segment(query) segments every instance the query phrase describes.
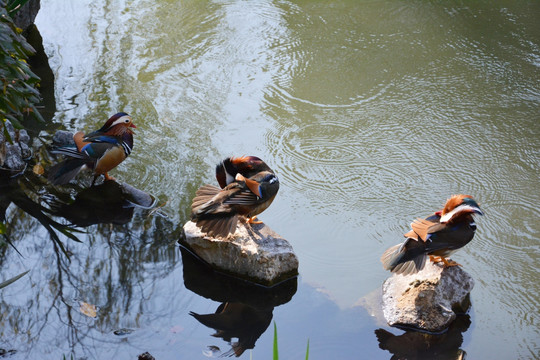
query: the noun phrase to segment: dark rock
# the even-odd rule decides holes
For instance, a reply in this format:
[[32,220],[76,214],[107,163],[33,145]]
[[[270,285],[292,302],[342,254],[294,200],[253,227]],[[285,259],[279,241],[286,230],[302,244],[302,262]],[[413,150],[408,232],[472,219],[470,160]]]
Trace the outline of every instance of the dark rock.
[[270,286],[295,276],[298,274],[298,260],[291,246],[287,241],[264,224],[247,224],[239,222],[235,233],[231,235],[226,239],[209,237],[198,228],[194,222],[190,221],[184,225],[185,238],[181,240],[184,244],[188,248],[204,261],[216,269],[234,276],[252,281],[266,286]]
[[147,209],[151,208],[156,204],[156,200],[153,196],[126,183],[121,183],[123,184],[119,184],[125,197],[125,200],[134,205],[143,208]]
[[15,13],[13,16],[13,20],[17,27],[21,28],[22,30],[26,30],[29,26],[33,24],[36,16],[39,11],[40,7],[40,0],[30,0],[19,9]]
[[468,295],[474,286],[473,278],[458,266],[445,268],[441,265],[428,262],[422,271],[411,275],[393,275],[383,283],[383,295],[382,299],[384,316],[389,325],[410,328],[414,328],[430,332],[440,332],[446,329],[456,317],[456,312],[463,313],[467,310],[470,304]]
[[[43,40],[35,24],[27,28],[24,34],[28,43],[34,48],[35,53],[29,57],[27,61],[33,73],[37,75],[40,79],[38,90],[39,90],[41,101],[36,105],[45,123],[51,122],[56,112],[56,105],[54,87],[54,74],[50,67],[48,58],[43,47]],[[28,129],[31,129],[33,136],[36,136],[43,127],[43,123],[36,121],[34,116],[28,116],[25,120]]]

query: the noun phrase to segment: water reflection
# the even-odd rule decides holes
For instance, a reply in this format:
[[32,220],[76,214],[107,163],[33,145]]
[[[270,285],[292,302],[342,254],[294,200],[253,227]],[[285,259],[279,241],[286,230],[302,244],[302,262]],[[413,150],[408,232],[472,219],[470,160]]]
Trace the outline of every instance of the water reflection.
[[[217,272],[186,249],[180,246],[184,270],[184,283],[186,288],[204,297],[221,303],[213,314],[200,314],[190,310],[190,314],[202,324],[217,331],[211,336],[220,337],[231,345],[231,349],[220,356],[240,356],[248,349],[253,349],[258,338],[266,331],[272,319],[274,307],[290,302],[297,289],[297,278],[291,279],[269,288],[251,283]],[[235,337],[238,341],[232,342]]]
[[[25,173],[16,178],[0,178],[0,223],[6,222],[6,213],[10,204],[13,204],[24,212],[37,220],[47,230],[55,245],[62,249],[64,248],[58,236],[57,231],[74,240],[79,241],[71,232],[72,230],[67,226],[56,221],[49,216],[50,210],[40,204],[35,200],[42,187],[44,182],[42,178],[34,174],[30,171],[26,171]],[[7,239],[10,234],[3,234]]]
[[[165,199],[172,220],[137,218],[127,225],[94,225],[85,243],[72,246],[76,286],[95,304],[114,303],[100,329],[157,325],[162,332],[148,331],[145,344],[163,349],[161,359],[177,350],[163,340],[168,325],[186,324],[181,353],[197,348],[199,357],[206,329],[188,315],[188,310],[198,311],[206,299],[190,302],[196,295],[183,288],[180,279],[174,277],[179,250],[167,246],[189,214],[189,203],[199,185],[209,180],[209,170],[224,155],[255,152],[269,161],[284,183],[282,191],[263,219],[290,240],[300,259],[302,279],[339,304],[339,310],[327,302],[320,306],[310,288],[301,286],[293,301],[273,311],[274,319],[290,336],[284,338],[289,349],[310,338],[314,355],[324,358],[355,358],[358,350],[370,352],[369,358],[387,358],[389,354],[379,348],[369,320],[352,322],[348,306],[381,283],[386,276],[376,255],[390,245],[424,205],[457,192],[477,193],[491,215],[480,227],[474,246],[464,249],[459,258],[479,282],[474,294],[476,313],[474,329],[468,330],[466,352],[475,358],[534,358],[538,352],[540,335],[536,317],[540,293],[537,268],[529,266],[538,258],[538,222],[533,215],[538,201],[539,77],[538,2],[377,2],[345,1],[255,2],[139,1],[130,3],[86,0],[73,7],[69,2],[43,1],[37,20],[56,78],[57,111],[53,120],[69,130],[94,126],[93,121],[121,107],[142,121],[133,156],[114,175]],[[48,280],[31,273],[34,287],[26,290],[31,299],[3,300],[22,310],[16,321],[43,324],[43,315],[36,310],[49,301]],[[95,333],[85,341],[85,358],[110,358],[109,349],[118,349],[115,358],[127,358],[134,344],[126,341],[119,345]],[[20,224],[20,236],[29,249],[23,254],[43,258],[51,247],[47,234],[40,240],[33,230],[41,226],[31,219]],[[33,354],[39,354],[50,345],[66,349],[61,334],[32,340]],[[365,346],[345,340],[347,323],[359,338],[373,341]],[[2,271],[18,271],[17,253],[2,264]],[[254,352],[265,351],[262,335]],[[23,348],[27,339],[19,339],[12,347]],[[51,334],[62,328],[52,321]],[[304,310],[315,316],[300,320]],[[326,328],[319,325],[321,317],[328,319]],[[187,326],[197,326],[199,333],[190,332]],[[36,260],[37,268],[51,263]],[[11,332],[10,324],[1,328]]]
[[[149,216],[148,208],[154,205],[154,197],[129,185],[110,181],[91,187],[73,183],[63,187],[51,187],[45,178],[34,173],[31,163],[26,172],[13,179],[0,178],[0,221],[8,224],[6,237],[16,248],[18,254],[11,253],[9,261],[2,261],[2,271],[6,274],[19,273],[24,270],[30,270],[29,275],[0,293],[0,313],[10,322],[4,322],[2,336],[8,346],[13,343],[17,354],[21,353],[22,358],[41,358],[37,354],[45,351],[52,358],[60,358],[66,353],[96,355],[98,350],[87,345],[97,339],[115,345],[122,339],[111,339],[118,333],[126,334],[126,329],[139,329],[144,320],[139,313],[141,308],[155,301],[172,301],[167,293],[156,299],[148,300],[155,291],[154,282],[166,280],[176,266],[177,254],[171,240],[178,238],[174,225],[161,216]],[[80,306],[82,302],[97,306],[97,318],[91,318],[81,313]],[[8,258],[8,246],[0,249],[3,257]],[[39,349],[33,349],[36,343],[49,344]],[[127,334],[136,338],[140,334]],[[62,234],[77,242],[65,239]]]
[[[217,331],[212,336],[222,338],[232,346],[232,349],[222,354],[222,356],[239,356],[243,354],[245,350],[255,348],[255,343],[268,327],[273,316],[272,310],[266,309],[257,309],[241,303],[231,303],[227,302],[219,305],[214,314],[198,314],[194,312],[189,313],[202,324]],[[238,342],[232,342],[232,338],[237,338]]]
[[446,332],[439,334],[432,334],[416,331],[407,331],[401,335],[395,335],[390,332],[383,329],[376,329],[375,333],[379,343],[379,347],[392,353],[391,359],[401,359],[405,360],[422,359],[449,360],[464,359],[466,352],[460,348],[463,342],[463,334],[469,327],[471,323],[469,315],[459,315]]

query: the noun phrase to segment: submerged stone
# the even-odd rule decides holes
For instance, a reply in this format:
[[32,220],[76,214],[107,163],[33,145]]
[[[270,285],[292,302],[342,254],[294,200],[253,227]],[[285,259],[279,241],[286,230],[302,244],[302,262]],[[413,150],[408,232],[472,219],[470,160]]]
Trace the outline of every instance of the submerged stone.
[[194,222],[190,221],[184,225],[184,237],[180,242],[215,269],[233,276],[245,279],[266,286],[271,286],[298,275],[298,260],[289,242],[264,224],[254,224],[250,225],[239,221],[235,232],[226,239],[210,237],[201,231]]
[[446,268],[439,264],[428,262],[422,271],[411,275],[393,275],[384,282],[382,287],[383,293],[382,298],[383,314],[389,325],[394,326],[418,329],[431,332],[440,332],[446,329],[456,317],[456,313],[465,313],[470,305],[469,295],[474,285],[472,277],[458,266]]

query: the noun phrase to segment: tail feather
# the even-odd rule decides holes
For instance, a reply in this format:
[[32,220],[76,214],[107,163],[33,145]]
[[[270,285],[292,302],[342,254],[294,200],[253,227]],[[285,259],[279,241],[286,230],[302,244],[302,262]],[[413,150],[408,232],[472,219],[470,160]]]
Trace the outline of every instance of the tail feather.
[[211,217],[199,219],[195,220],[197,226],[201,228],[202,231],[207,233],[210,236],[215,237],[217,236],[225,238],[231,233],[235,232],[238,220],[238,217],[235,213],[234,215],[228,216]]
[[396,261],[398,261],[401,254],[400,248],[401,248],[403,244],[398,244],[391,247],[384,252],[380,259],[382,263],[385,270],[392,270],[395,266]]
[[407,275],[415,274],[423,269],[425,265],[427,257],[424,253],[411,260],[399,264],[394,267],[392,271],[393,272],[398,274]]
[[79,152],[77,148],[69,147],[58,147],[51,150],[51,153],[55,154],[59,154],[70,157],[70,158],[79,159],[88,159],[88,155],[84,153]]
[[[192,203],[192,211],[195,215],[195,213],[202,213],[206,211],[207,207],[211,205],[210,201],[211,201],[213,197],[219,193],[220,188],[212,185],[205,185],[197,190],[196,195]],[[202,206],[207,204],[208,202],[208,206]]]
[[222,189],[212,185],[205,185],[198,189],[192,203],[192,213],[191,218],[202,231],[207,233],[210,236],[216,237],[217,236],[225,238],[231,233],[235,233],[238,220],[238,215],[233,211],[219,202],[220,201],[214,202],[213,199]]
[[416,273],[424,268],[427,257],[423,251],[423,244],[413,239],[407,239],[404,243],[398,244],[386,250],[381,257],[381,261],[385,270],[389,270],[394,273],[407,275]]
[[86,162],[86,160],[80,159],[69,159],[55,165],[49,169],[48,179],[52,184],[57,185],[61,185],[66,184],[74,178],[79,173]]

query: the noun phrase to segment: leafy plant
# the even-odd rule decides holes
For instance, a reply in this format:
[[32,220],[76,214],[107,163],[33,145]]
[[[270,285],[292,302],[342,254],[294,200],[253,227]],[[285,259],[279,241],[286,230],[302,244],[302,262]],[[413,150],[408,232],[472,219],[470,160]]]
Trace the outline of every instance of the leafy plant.
[[7,6],[14,6],[13,10],[26,1],[11,1],[9,5],[4,0],[0,0],[0,119],[5,137],[11,142],[12,140],[7,131],[5,124],[6,120],[9,120],[15,128],[22,128],[20,121],[24,118],[25,114],[30,114],[41,120],[43,120],[35,106],[39,101],[39,93],[36,87],[40,78],[31,71],[26,59],[36,52],[28,43],[22,34],[22,30],[17,28],[9,14]]

